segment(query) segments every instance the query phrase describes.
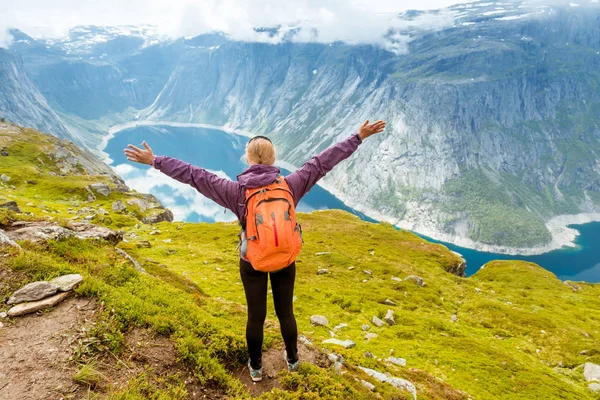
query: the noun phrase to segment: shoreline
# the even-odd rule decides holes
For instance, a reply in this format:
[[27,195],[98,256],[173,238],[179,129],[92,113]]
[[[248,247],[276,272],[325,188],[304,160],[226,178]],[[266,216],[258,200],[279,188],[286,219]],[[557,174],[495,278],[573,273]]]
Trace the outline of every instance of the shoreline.
[[[354,204],[345,194],[340,192],[327,182],[323,180],[317,184],[329,192],[350,207],[376,220],[390,223],[396,227],[420,235],[426,236],[434,240],[477,251],[509,255],[531,256],[538,255],[565,248],[576,248],[575,240],[580,234],[578,230],[569,227],[569,225],[579,225],[594,222],[600,222],[600,213],[587,213],[560,215],[553,217],[545,223],[552,236],[551,242],[545,245],[531,248],[519,248],[497,245],[491,245],[474,241],[471,239],[436,231],[425,227],[416,227],[412,224],[380,213],[368,207]],[[111,126],[103,137],[97,148],[104,162],[110,165],[113,161],[108,154],[104,151],[109,141],[117,133],[123,130],[141,126],[163,126],[213,129],[246,137],[254,137],[251,132],[232,128],[226,125],[222,126],[198,123],[190,123],[167,121],[134,121]],[[277,165],[293,172],[299,167],[284,161],[277,161]]]

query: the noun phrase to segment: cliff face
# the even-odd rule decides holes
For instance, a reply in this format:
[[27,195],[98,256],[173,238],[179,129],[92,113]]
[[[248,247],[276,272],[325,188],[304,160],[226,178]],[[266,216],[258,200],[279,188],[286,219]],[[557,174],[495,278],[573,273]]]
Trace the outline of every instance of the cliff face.
[[334,170],[325,180],[325,185],[350,205],[371,215],[429,235],[471,246],[478,244],[523,247],[541,246],[551,240],[545,222],[554,215],[600,210],[600,90],[600,6],[592,3],[583,7],[530,7],[519,2],[461,4],[453,7],[454,25],[433,31],[409,30],[400,33],[410,38],[410,52],[401,56],[373,46],[284,42],[276,45],[233,42],[220,35],[207,35],[147,46],[148,39],[124,42],[120,33],[99,47],[84,43],[98,32],[88,27],[85,35],[73,35],[70,42],[46,43],[60,55],[42,59],[29,47],[20,49],[38,86],[57,108],[88,121],[105,120],[133,109],[140,110],[137,119],[223,125],[273,136],[283,159],[298,166],[311,155],[347,135],[368,117],[388,120],[388,131],[366,142],[344,167]]

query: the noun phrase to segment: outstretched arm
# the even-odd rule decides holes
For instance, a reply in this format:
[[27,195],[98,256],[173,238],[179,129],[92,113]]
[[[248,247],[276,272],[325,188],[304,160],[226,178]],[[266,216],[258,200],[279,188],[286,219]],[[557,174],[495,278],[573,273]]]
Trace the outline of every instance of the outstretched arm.
[[285,178],[294,196],[295,203],[297,204],[300,200],[315,184],[338,164],[352,155],[363,141],[370,136],[383,131],[386,123],[380,120],[371,125],[367,119],[360,128],[358,132],[347,139],[331,146],[318,155],[312,158],[308,161],[299,169]]
[[239,189],[239,184],[228,179],[224,179],[204,169],[174,158],[165,156],[155,156],[152,151],[149,145],[144,141],[143,143],[145,150],[140,149],[132,145],[128,145],[129,149],[124,150],[128,160],[152,166],[168,176],[180,182],[190,185],[199,191],[204,196],[214,201],[218,204],[235,212],[237,208],[237,196]]

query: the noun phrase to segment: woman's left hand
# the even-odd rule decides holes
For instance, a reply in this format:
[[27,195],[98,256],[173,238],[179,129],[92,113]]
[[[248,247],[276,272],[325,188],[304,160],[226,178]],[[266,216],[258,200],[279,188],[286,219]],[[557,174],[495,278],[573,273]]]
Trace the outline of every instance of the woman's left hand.
[[130,144],[128,145],[129,149],[124,149],[124,152],[128,160],[144,164],[151,165],[154,158],[154,155],[149,145],[144,141],[143,144],[145,150],[140,149],[135,146]]

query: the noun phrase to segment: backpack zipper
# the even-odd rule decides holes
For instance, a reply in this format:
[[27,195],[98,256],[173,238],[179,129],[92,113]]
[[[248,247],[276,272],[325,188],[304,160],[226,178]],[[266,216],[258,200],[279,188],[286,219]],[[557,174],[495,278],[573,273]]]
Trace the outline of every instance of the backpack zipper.
[[275,242],[275,246],[278,247],[278,238],[276,221],[274,212],[272,212],[271,217],[272,217],[274,233]]

